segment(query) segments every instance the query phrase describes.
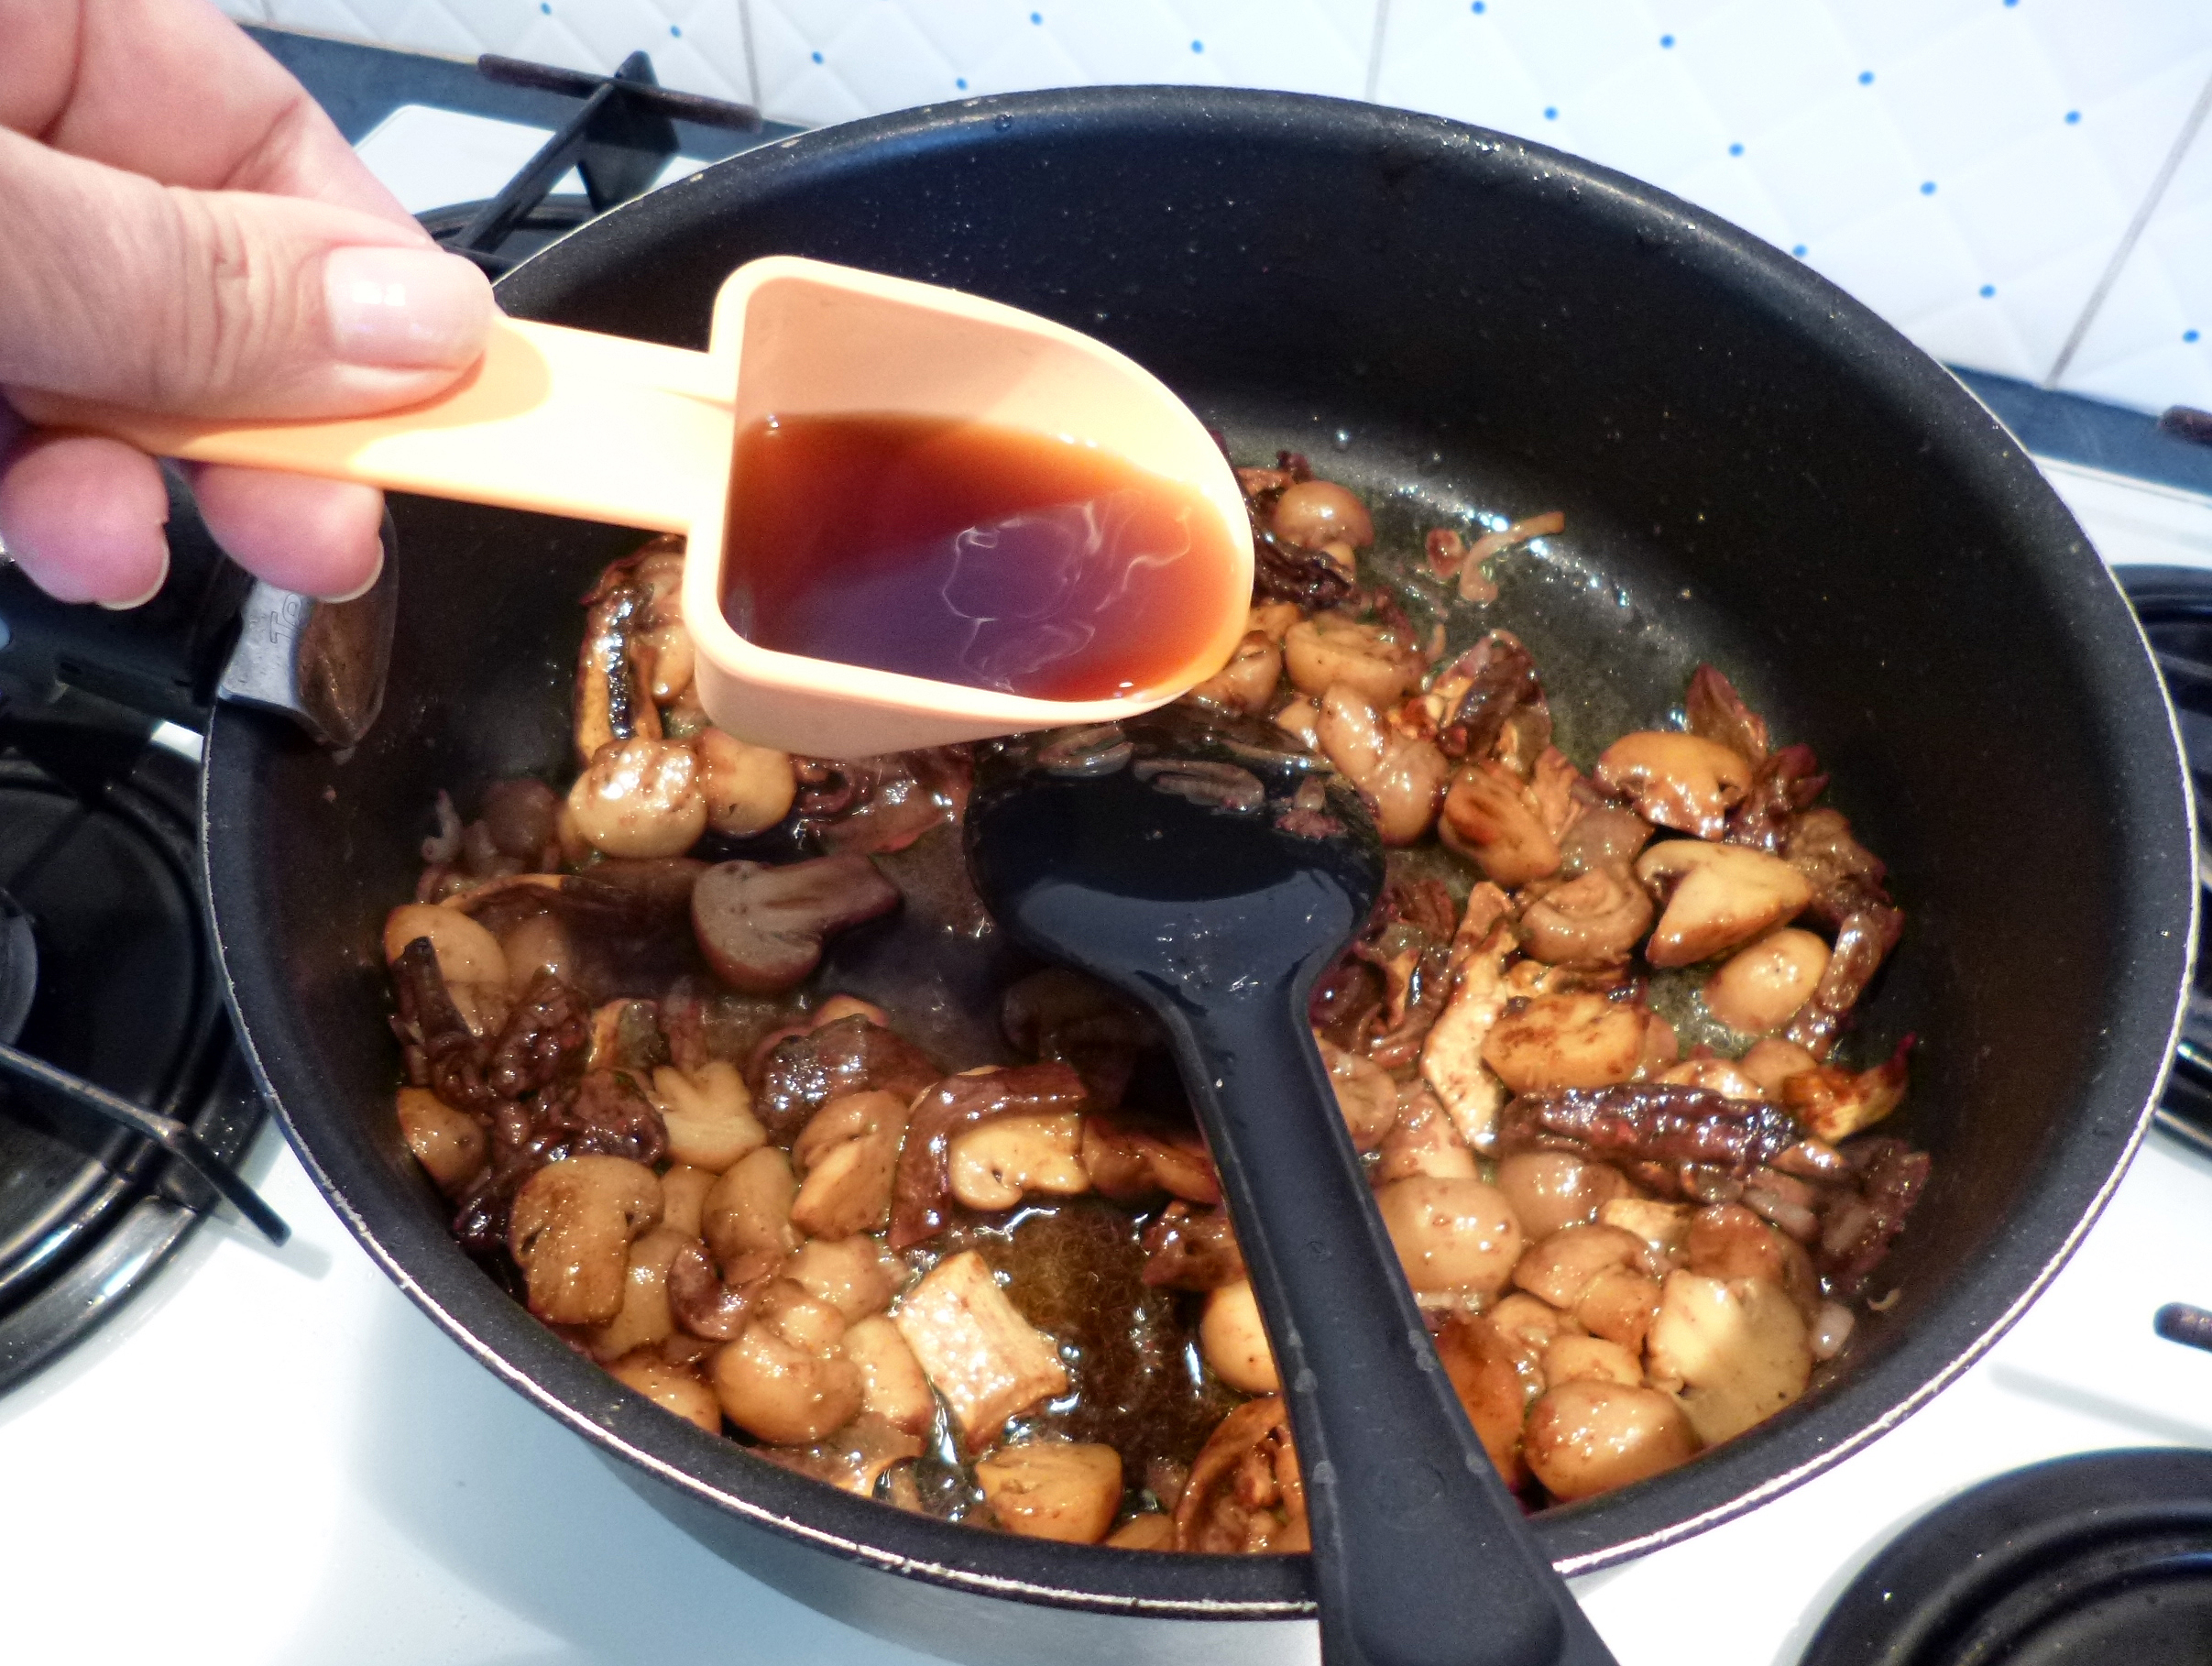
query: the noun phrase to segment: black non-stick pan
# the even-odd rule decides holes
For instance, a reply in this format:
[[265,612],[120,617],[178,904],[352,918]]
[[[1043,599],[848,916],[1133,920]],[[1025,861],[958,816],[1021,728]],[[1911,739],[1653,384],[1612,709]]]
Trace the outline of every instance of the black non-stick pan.
[[[1479,510],[1567,513],[1560,554],[1515,565],[1491,619],[1530,641],[1578,762],[1607,733],[1666,721],[1696,660],[1720,663],[1784,738],[1813,743],[1862,838],[1886,859],[1911,926],[1860,1038],[1872,1053],[1909,1028],[1921,1036],[1905,1131],[1934,1155],[1933,1180],[1888,1267],[1896,1304],[1865,1320],[1834,1381],[1723,1450],[1620,1494],[1539,1516],[1534,1528],[1561,1569],[1585,1571],[1690,1534],[1812,1475],[1904,1418],[1987,1346],[2056,1268],[2117,1180],[2163,1073],[2191,945],[2195,885],[2188,806],[2166,706],[2130,612],[2078,529],[2001,428],[1940,367],[1798,262],[1658,192],[1543,148],[1435,119],[1296,96],[1156,88],[1040,93],[917,111],[812,134],[739,157],[607,216],[519,269],[499,288],[513,313],[700,347],[719,279],[750,257],[795,253],[961,287],[1088,330],[1158,372],[1249,462],[1288,445],[1374,498],[1386,544]],[[861,1625],[958,1658],[1236,1657],[1281,1643],[1281,1627],[1228,1628],[1309,1611],[1303,1559],[1150,1556],[988,1536],[879,1507],[786,1473],[660,1412],[571,1353],[464,1256],[396,1131],[379,920],[411,888],[433,797],[521,771],[562,780],[580,590],[639,535],[471,508],[399,501],[400,621],[383,718],[365,743],[333,753],[261,714],[224,709],[213,721],[205,776],[205,860],[224,965],[246,1045],[307,1165],[373,1255],[463,1347],[608,1454],[669,1510],[750,1569]],[[895,998],[884,954],[847,971]]]

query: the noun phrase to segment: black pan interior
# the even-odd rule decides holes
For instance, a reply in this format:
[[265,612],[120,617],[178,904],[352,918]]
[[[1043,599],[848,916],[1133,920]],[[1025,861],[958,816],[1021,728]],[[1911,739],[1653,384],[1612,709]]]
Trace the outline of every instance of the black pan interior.
[[[1568,513],[1555,556],[1515,564],[1493,616],[1536,649],[1578,762],[1620,728],[1665,722],[1698,658],[1721,663],[1783,738],[1812,742],[1911,918],[1865,1040],[1920,1033],[1908,1132],[1935,1154],[1935,1178],[1889,1268],[1897,1304],[1864,1323],[1840,1380],[1717,1454],[1614,1497],[1542,1516],[1536,1529],[1561,1565],[1584,1569],[1696,1529],[1804,1476],[1900,1417],[1984,1344],[2054,1266],[2108,1188],[2160,1077],[2189,946],[2194,890],[2186,804],[2163,701],[2125,606],[2068,516],[1993,420],[1940,368],[1797,263],[1668,197],[1541,148],[1425,117],[1287,96],[1151,89],[1037,94],[910,114],[808,136],[734,159],[585,229],[501,283],[512,312],[699,347],[718,281],[746,258],[793,252],[956,285],[1090,330],[1158,372],[1250,462],[1287,444],[1377,498],[1389,538],[1472,511]],[[503,1376],[586,1433],[705,1499],[958,1584],[982,1572],[1090,1606],[1280,1613],[1306,1599],[1300,1561],[1147,1558],[970,1537],[798,1482],[632,1399],[540,1329],[461,1256],[395,1132],[378,922],[411,888],[434,791],[462,799],[497,774],[565,769],[565,685],[589,575],[638,535],[494,510],[401,501],[400,633],[382,723],[350,756],[326,756],[250,713],[218,718],[207,769],[208,858],[225,963],[252,1048],[312,1170],[412,1296]]]

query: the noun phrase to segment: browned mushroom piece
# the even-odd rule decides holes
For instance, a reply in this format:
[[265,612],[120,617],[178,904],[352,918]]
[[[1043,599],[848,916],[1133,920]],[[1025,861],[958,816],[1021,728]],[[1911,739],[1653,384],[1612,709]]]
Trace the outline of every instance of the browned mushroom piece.
[[1635,863],[1636,876],[1664,903],[1663,911],[1645,954],[1653,966],[1672,968],[1711,959],[1795,917],[1811,899],[1811,887],[1800,871],[1780,859],[1747,847],[1674,838],[1648,848]]
[[1319,550],[1340,542],[1359,549],[1372,543],[1375,534],[1367,507],[1350,490],[1330,481],[1313,479],[1287,486],[1276,499],[1270,517],[1270,530],[1288,543],[1305,549]]
[[692,894],[692,919],[698,946],[717,975],[731,987],[754,994],[775,994],[797,986],[819,961],[827,936],[892,912],[902,900],[898,890],[867,857],[847,855],[783,865],[734,861],[718,864],[701,876]]
[[523,777],[496,781],[484,792],[479,811],[493,846],[503,854],[536,867],[548,847],[556,844],[562,799],[550,786],[533,778]]
[[1544,893],[1522,911],[1521,934],[1524,948],[1535,959],[1555,966],[1598,967],[1626,961],[1650,926],[1655,913],[1651,899],[1623,862],[1593,868]]
[[1571,876],[1606,867],[1628,865],[1655,835],[1653,826],[1630,810],[1614,805],[1601,804],[1588,806],[1560,838],[1561,855],[1560,871]]
[[903,1250],[933,1235],[946,1225],[951,1206],[948,1155],[954,1135],[988,1119],[1016,1113],[1035,1114],[1081,1111],[1088,1100],[1081,1078],[1069,1066],[1057,1061],[995,1070],[981,1070],[947,1077],[913,1105],[896,1170],[889,1241],[892,1250]]
[[1091,1185],[1102,1195],[1124,1204],[1144,1204],[1163,1193],[1188,1203],[1209,1206],[1219,1203],[1221,1196],[1218,1175],[1201,1139],[1191,1130],[1175,1128],[1153,1119],[1126,1113],[1094,1111],[1082,1115],[1079,1158]]
[[808,1031],[771,1037],[748,1076],[753,1093],[753,1111],[776,1140],[789,1140],[809,1118],[833,1098],[868,1091],[883,1091],[904,1103],[947,1074],[926,1054],[893,1031],[860,1014],[834,1020]]
[[1560,845],[1544,826],[1534,795],[1517,775],[1501,763],[1487,759],[1469,761],[1454,775],[1443,803],[1439,829],[1443,843],[1477,863],[1487,879],[1503,887],[1515,888],[1555,872],[1560,865]]
[[1631,800],[1637,812],[1648,821],[1709,839],[1719,839],[1727,830],[1727,812],[1748,794],[1754,771],[1750,762],[1731,748],[1692,733],[1648,730],[1625,735],[1604,750],[1595,765],[1595,780],[1606,792]]
[[1226,667],[1190,689],[1188,697],[1208,705],[1249,715],[1258,715],[1265,711],[1273,702],[1283,670],[1284,657],[1279,639],[1264,629],[1253,629],[1241,639]]
[[631,1241],[658,1222],[662,1205],[659,1179],[649,1167],[616,1157],[586,1155],[550,1164],[535,1173],[516,1196],[510,1214],[509,1248],[526,1278],[530,1310],[550,1323],[604,1324],[614,1319],[622,1306]]
[[1756,766],[1767,761],[1771,740],[1766,722],[1745,703],[1728,678],[1710,663],[1701,663],[1693,674],[1685,697],[1684,709],[1689,732],[1727,748]]
[[1143,1241],[1147,1256],[1142,1280],[1150,1287],[1199,1291],[1216,1289],[1245,1278],[1247,1273],[1225,1208],[1196,1210],[1180,1200],[1170,1204],[1145,1231]]
[[1648,1387],[1577,1378],[1549,1387],[1531,1408],[1526,1428],[1526,1449],[1529,1465],[1549,1492],[1566,1502],[1591,1496],[1670,1469],[1694,1455],[1700,1444],[1691,1419],[1670,1396]]
[[1602,992],[1587,991],[1538,996],[1517,1007],[1508,1007],[1490,1028],[1481,1048],[1483,1061],[1517,1094],[1570,1088],[1593,1088],[1630,1080],[1643,1059],[1648,1027],[1646,1010],[1638,1004],[1613,1000]]
[[775,1257],[769,1253],[742,1257],[731,1266],[738,1277],[735,1283],[717,1271],[704,1245],[695,1243],[677,1247],[667,1266],[665,1277],[666,1299],[673,1321],[691,1336],[715,1342],[729,1342],[740,1335],[758,1296],[774,1272]]
[[1833,1144],[1868,1128],[1889,1115],[1903,1100],[1907,1078],[1907,1056],[1914,1038],[1907,1036],[1884,1064],[1856,1074],[1823,1065],[1792,1074],[1781,1081],[1779,1098],[1810,1133]]
[[1220,1553],[1294,1552],[1311,1548],[1304,1496],[1287,1411],[1278,1396],[1265,1396],[1244,1402],[1222,1419],[1198,1455],[1175,1509],[1176,1550]]

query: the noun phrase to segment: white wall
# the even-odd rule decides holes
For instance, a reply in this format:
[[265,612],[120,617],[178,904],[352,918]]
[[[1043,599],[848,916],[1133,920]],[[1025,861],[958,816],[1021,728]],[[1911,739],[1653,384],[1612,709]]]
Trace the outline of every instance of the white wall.
[[772,118],[813,125],[979,93],[1066,84],[1188,82],[1309,90],[1431,111],[1558,145],[1679,192],[1806,259],[1944,359],[2154,410],[2173,402],[2212,404],[2212,0],[220,0],[239,18],[461,57],[487,50],[600,71],[643,46],[664,83],[756,102]]

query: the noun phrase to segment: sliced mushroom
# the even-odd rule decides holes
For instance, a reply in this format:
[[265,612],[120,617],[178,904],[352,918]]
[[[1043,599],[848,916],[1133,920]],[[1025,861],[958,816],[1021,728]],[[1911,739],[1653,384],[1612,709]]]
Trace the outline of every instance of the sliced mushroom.
[[[1420,1176],[1457,1178],[1479,1178],[1478,1162],[1454,1119],[1432,1089],[1422,1082],[1400,1090],[1398,1115],[1378,1147],[1370,1179],[1377,1186],[1395,1180]],[[1502,1103],[1504,1089],[1490,1078]]]
[[866,856],[844,855],[779,866],[743,861],[718,863],[699,878],[692,896],[692,920],[699,948],[717,975],[731,987],[753,994],[774,994],[796,986],[816,968],[827,936],[891,912],[901,902],[898,890]]
[[657,858],[681,855],[697,841],[707,827],[707,803],[700,790],[698,755],[685,742],[641,737],[602,745],[570,790],[566,805],[568,824],[582,839],[605,855],[625,858]]
[[1620,1198],[1600,1205],[1597,1222],[1632,1233],[1646,1245],[1641,1264],[1644,1269],[1659,1277],[1680,1266],[1685,1254],[1692,1210],[1688,1205],[1642,1198]]
[[1562,1332],[1554,1336],[1542,1351],[1541,1366],[1545,1387],[1555,1387],[1563,1382],[1586,1380],[1642,1387],[1642,1368],[1637,1354],[1620,1343],[1597,1335],[1578,1335]]
[[1710,1446],[1732,1438],[1801,1397],[1809,1381],[1812,1361],[1806,1323],[1796,1303],[1779,1288],[1762,1279],[1720,1279],[1681,1270],[1666,1278],[1660,1310],[1648,1338],[1648,1370],[1654,1384],[1681,1386],[1681,1403],[1701,1440]]
[[1884,1064],[1856,1074],[1824,1065],[1792,1074],[1782,1080],[1779,1100],[1811,1134],[1833,1145],[1887,1118],[1901,1102],[1906,1091],[1908,1038]]
[[1315,731],[1320,751],[1365,797],[1373,812],[1377,832],[1385,844],[1401,846],[1416,843],[1435,819],[1451,772],[1451,763],[1431,741],[1394,732],[1365,696],[1347,685],[1330,686],[1322,700]]
[[428,1089],[403,1087],[398,1092],[397,1117],[400,1132],[411,1153],[440,1189],[450,1196],[458,1196],[481,1174],[487,1163],[488,1145],[483,1126],[474,1118],[447,1105]]
[[1471,760],[1455,773],[1444,800],[1439,828],[1443,843],[1474,861],[1492,882],[1513,889],[1555,872],[1560,865],[1560,847],[1544,825],[1533,795],[1509,769],[1492,759]]
[[1669,1470],[1695,1454],[1699,1441],[1691,1419],[1669,1395],[1648,1387],[1577,1378],[1547,1390],[1531,1408],[1527,1424],[1526,1449],[1530,1469],[1549,1492],[1566,1502],[1593,1496]]
[[965,1250],[938,1263],[901,1301],[892,1320],[931,1383],[948,1406],[966,1446],[971,1451],[988,1446],[1006,1419],[1068,1390],[1068,1374],[1050,1339],[1031,1327],[1014,1309],[979,1255]]
[[1122,1458],[1111,1446],[1057,1440],[1035,1440],[1003,1447],[975,1463],[976,1478],[1001,1526],[1015,1535],[1073,1543],[1095,1543],[1104,1538],[1119,1507],[1122,1490]]
[[1089,1190],[1092,1182],[1082,1160],[1083,1117],[1074,1112],[1002,1115],[980,1123],[952,1137],[947,1151],[947,1168],[951,1193],[965,1206],[980,1211],[1010,1210],[1028,1195],[1071,1196]]
[[1723,1204],[1700,1209],[1691,1216],[1684,1247],[1687,1270],[1716,1280],[1759,1279],[1789,1294],[1810,1322],[1822,1300],[1818,1277],[1804,1246],[1743,1205]]
[[396,962],[411,942],[422,937],[430,941],[441,972],[448,984],[475,983],[504,986],[509,981],[507,959],[498,940],[491,931],[460,910],[441,904],[411,904],[393,909],[387,917],[382,938],[387,963]]
[[1339,1107],[1356,1150],[1363,1154],[1377,1148],[1399,1118],[1398,1087],[1386,1071],[1366,1058],[1335,1047],[1317,1034],[1315,1037]]
[[1562,873],[1577,875],[1601,868],[1627,865],[1644,849],[1655,833],[1651,824],[1631,811],[1610,804],[1587,806],[1560,838]]
[[702,1232],[716,1258],[726,1266],[750,1254],[785,1255],[798,1246],[799,1236],[790,1213],[797,1188],[786,1153],[771,1145],[755,1150],[731,1167],[708,1191],[702,1203]]
[[1482,1180],[1420,1177],[1391,1182],[1376,1190],[1375,1202],[1416,1295],[1493,1296],[1505,1286],[1522,1250],[1523,1234],[1502,1191]]
[[1247,1394],[1280,1393],[1279,1375],[1249,1278],[1215,1288],[1209,1294],[1198,1332],[1205,1365],[1232,1387]]
[[1509,1488],[1524,1485],[1529,1475],[1522,1452],[1525,1412],[1542,1385],[1534,1347],[1503,1331],[1487,1317],[1462,1312],[1452,1314],[1435,1339],[1437,1356],[1488,1456]]
[[751,1112],[750,1093],[737,1068],[725,1060],[710,1060],[687,1072],[666,1065],[653,1071],[652,1098],[667,1129],[669,1156],[675,1161],[719,1175],[767,1142],[766,1129]]
[[863,1387],[863,1411],[912,1434],[927,1435],[936,1418],[936,1401],[918,1362],[893,1321],[882,1315],[871,1315],[852,1324],[843,1339],[844,1352],[860,1372]]
[[585,1155],[549,1164],[529,1178],[515,1197],[509,1214],[509,1248],[525,1277],[529,1309],[538,1318],[554,1324],[603,1324],[614,1319],[623,1304],[630,1243],[659,1222],[662,1205],[660,1183],[651,1168],[621,1157]]
[[1619,738],[1602,753],[1593,771],[1598,784],[1607,792],[1632,800],[1637,813],[1648,822],[1711,839],[1719,839],[1726,830],[1728,810],[1743,800],[1751,786],[1753,769],[1750,762],[1727,747],[1697,735],[1670,731],[1637,731]]
[[1766,1036],[1780,1032],[1813,993],[1830,958],[1829,945],[1815,934],[1790,926],[1768,932],[1736,951],[1707,980],[1701,992],[1707,1010],[1723,1023],[1738,1031]]
[[860,1374],[840,1347],[847,1325],[835,1308],[788,1281],[776,1280],[764,1292],[756,1313],[739,1340],[722,1346],[712,1357],[709,1373],[723,1410],[731,1421],[761,1440],[781,1445],[803,1445],[820,1440],[850,1420],[860,1409],[864,1392]]
[[1491,1028],[1481,1048],[1483,1059],[1516,1094],[1600,1086],[1629,1080],[1643,1058],[1647,1027],[1645,1009],[1592,992],[1542,995],[1502,1014]]
[[904,1266],[888,1255],[878,1239],[864,1233],[838,1239],[813,1239],[805,1244],[785,1262],[779,1275],[798,1284],[812,1295],[836,1308],[849,1324],[886,1310],[905,1273]]
[[652,1351],[641,1351],[613,1361],[606,1368],[619,1381],[666,1409],[710,1433],[720,1433],[723,1421],[720,1405],[713,1390],[690,1368],[671,1363]]
[[1514,1267],[1514,1283],[1573,1318],[1583,1328],[1633,1351],[1640,1349],[1660,1299],[1660,1285],[1640,1270],[1646,1251],[1642,1240],[1627,1231],[1603,1223],[1566,1227],[1532,1245]]
[[1176,1549],[1186,1551],[1243,1553],[1299,1551],[1311,1548],[1303,1489],[1287,1411],[1278,1396],[1265,1396],[1245,1401],[1222,1419],[1191,1463],[1189,1477],[1175,1506]]
[[[1511,929],[1499,919],[1508,904],[1494,884],[1475,888],[1452,948],[1452,982],[1446,1006],[1425,1038],[1420,1058],[1421,1076],[1451,1115],[1465,1145],[1479,1149],[1491,1142],[1507,1094],[1504,1085],[1484,1061],[1483,1051],[1490,1033],[1510,997],[1505,981],[1506,965],[1518,944]],[[1479,910],[1493,919],[1477,942],[1469,943]]]
[[1289,627],[1284,640],[1286,667],[1291,682],[1303,693],[1319,697],[1338,685],[1346,687],[1380,707],[1388,707],[1417,685],[1424,670],[1421,655],[1381,627],[1359,622],[1340,614],[1324,613]]
[[1530,957],[1549,964],[1579,967],[1602,967],[1627,960],[1655,917],[1652,901],[1623,863],[1593,868],[1544,893],[1523,911],[1520,928],[1523,944]]
[[663,1224],[691,1237],[702,1237],[703,1201],[719,1176],[711,1172],[679,1163],[666,1169],[661,1177],[663,1199]]
[[908,1122],[906,1102],[889,1091],[871,1091],[830,1099],[806,1124],[793,1147],[793,1157],[805,1173],[791,1209],[792,1222],[801,1231],[818,1237],[838,1238],[881,1230],[888,1222],[900,1146]]
[[1210,1206],[1221,1201],[1219,1178],[1201,1140],[1192,1131],[1173,1129],[1117,1112],[1090,1112],[1081,1116],[1080,1162],[1092,1186],[1103,1196],[1125,1204],[1144,1204],[1163,1192],[1188,1203]]
[[743,741],[710,726],[691,740],[700,762],[699,788],[706,806],[707,825],[716,832],[732,838],[749,837],[774,826],[789,813],[797,793],[796,774],[790,754]]
[[772,1252],[750,1252],[728,1264],[728,1276],[717,1272],[715,1263],[703,1245],[689,1242],[677,1249],[668,1263],[664,1284],[669,1311],[676,1325],[688,1336],[709,1342],[730,1342],[740,1336],[778,1262]]
[[1665,904],[1659,924],[1644,953],[1653,966],[1681,967],[1711,959],[1795,917],[1812,898],[1811,887],[1802,875],[1783,860],[1750,848],[1675,838],[1648,849],[1634,865],[1637,878]]
[[1255,716],[1265,713],[1273,703],[1282,673],[1284,656],[1278,638],[1263,629],[1253,629],[1241,639],[1227,666],[1191,689],[1188,697],[1226,710]]
[[664,1227],[654,1227],[630,1245],[627,1275],[619,1311],[607,1323],[591,1328],[585,1340],[592,1357],[605,1364],[638,1349],[654,1346],[668,1338],[677,1327],[670,1308],[667,1281],[670,1265],[677,1253],[696,1241]]

